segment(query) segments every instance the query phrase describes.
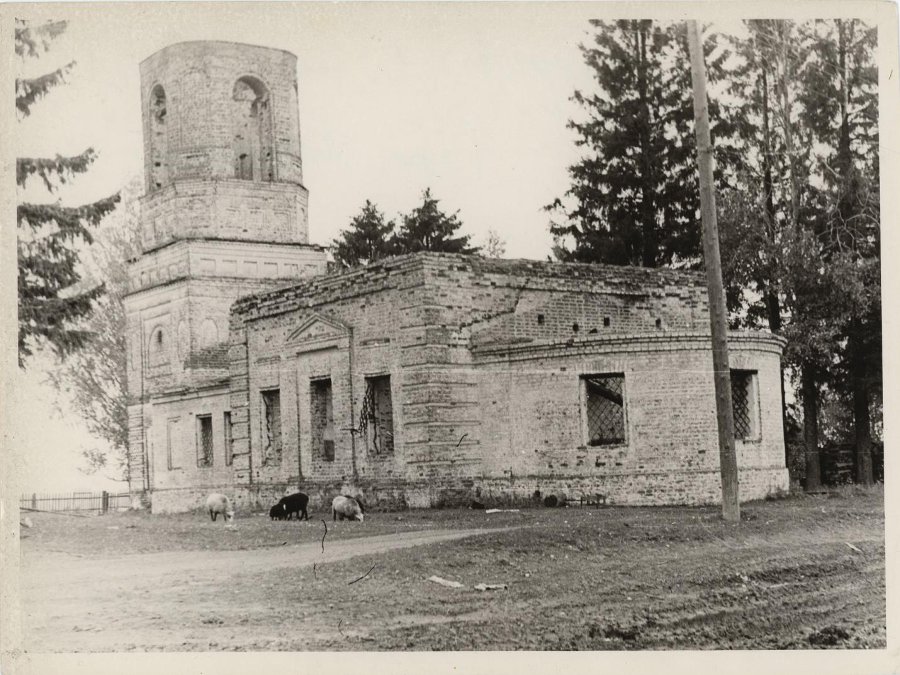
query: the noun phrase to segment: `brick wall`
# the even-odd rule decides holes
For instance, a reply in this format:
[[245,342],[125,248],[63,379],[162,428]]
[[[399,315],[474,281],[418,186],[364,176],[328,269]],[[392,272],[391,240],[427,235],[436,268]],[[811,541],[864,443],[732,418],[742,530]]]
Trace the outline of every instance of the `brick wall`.
[[[150,471],[154,489],[160,491],[189,487],[204,496],[219,486],[233,482],[233,473],[231,467],[226,465],[225,449],[222,440],[224,436],[225,412],[229,410],[227,388],[221,387],[217,389],[198,390],[155,400],[150,406],[146,417],[149,421],[146,431],[149,443],[148,454]],[[197,416],[210,415],[212,422],[214,443],[212,465],[208,467],[198,466],[199,445]],[[158,509],[154,498],[154,511]]]
[[[682,334],[670,341],[634,338],[574,345],[564,352],[541,356],[533,349],[530,358],[502,359],[498,352],[480,364],[479,408],[484,411],[481,439],[491,450],[484,465],[486,474],[496,477],[522,474],[554,478],[669,472],[718,471],[718,444],[710,344],[707,336]],[[756,370],[758,383],[752,403],[760,432],[757,438],[737,443],[738,462],[742,468],[778,469],[784,467],[777,342],[762,342],[733,333],[730,340],[732,367]],[[585,375],[622,374],[624,379],[625,442],[591,447],[585,427]]]
[[[566,493],[604,489],[620,503],[704,503],[718,500],[718,454],[704,284],[700,275],[667,271],[512,261],[486,261],[462,256],[422,254],[397,258],[360,270],[331,275],[238,300],[231,315],[231,407],[241,419],[234,432],[245,458],[232,487],[250,500],[296,484],[326,504],[333,489],[356,489],[375,503],[412,507],[461,502],[483,492],[495,500],[527,498],[541,484]],[[736,444],[745,484],[744,498],[764,496],[770,490],[786,488],[778,379],[779,341],[762,333],[733,334],[733,367],[756,371],[754,403],[761,437]],[[584,438],[582,374],[612,372],[625,374],[627,442],[614,447],[589,447]],[[373,454],[357,431],[367,376],[390,374],[395,434],[393,453]],[[327,462],[312,446],[311,380],[331,378],[335,435],[335,459]],[[261,467],[262,412],[260,391],[277,387],[281,391],[284,455],[281,467]]]
[[[229,332],[229,308],[235,299],[249,292],[285,284],[286,279],[234,278],[215,277],[214,270],[205,276],[199,271],[181,279],[167,281],[130,294],[125,299],[127,322],[127,373],[130,408],[129,421],[129,463],[135,467],[144,465],[144,428],[162,413],[148,405],[152,399],[174,392],[184,392],[227,382],[230,373],[228,356]],[[200,260],[216,251],[216,242],[207,242],[201,246]],[[202,242],[181,242],[172,248],[184,248],[184,258],[189,258],[194,246]],[[152,354],[156,331],[163,331],[163,343],[159,354]],[[321,251],[315,251],[317,258],[308,263],[324,267],[324,256]],[[144,478],[142,471],[133,474],[132,485],[142,486]],[[217,447],[224,441],[219,427],[214,425],[214,436]],[[260,245],[264,255],[277,255],[276,247]],[[298,249],[303,261],[310,255],[306,249]],[[301,273],[308,273],[305,263],[300,269]],[[134,266],[138,272],[146,267]]]
[[[225,42],[205,41],[174,44],[156,53],[141,63],[142,110],[147,194],[142,201],[144,244],[147,249],[181,235],[209,237],[211,232],[231,238],[305,243],[308,239],[307,209],[308,193],[302,185],[302,172],[296,67],[296,56],[282,50]],[[240,181],[236,175],[237,129],[235,119],[235,86],[240,79],[250,79],[265,91],[266,134],[273,176]],[[154,116],[155,94],[165,92],[165,117],[161,120]]]
[[[402,426],[406,407],[400,404],[403,388],[404,366],[423,329],[418,315],[421,284],[404,267],[400,274],[383,276],[378,281],[380,291],[362,295],[363,284],[345,285],[346,297],[322,304],[312,293],[303,299],[304,306],[258,318],[246,324],[237,314],[232,314],[232,407],[241,410],[241,428],[235,428],[243,449],[248,452],[245,479],[261,486],[315,476],[317,480],[340,481],[358,479],[373,475],[401,476],[406,467],[397,451],[384,453],[368,452],[365,435],[351,432],[360,426],[360,405],[365,393],[367,376],[390,375],[395,426]],[[281,467],[261,467],[260,449],[263,424],[258,392],[277,387],[282,392],[284,459]],[[335,459],[326,461],[312,445],[311,381],[327,377],[331,380]]]
[[286,183],[255,182],[230,178],[220,178],[215,180],[182,179],[178,183],[165,186],[141,198],[142,246],[147,250],[181,238],[215,237],[255,242],[288,243],[308,243],[308,227],[306,216],[308,205],[308,192],[304,187]]
[[296,57],[286,51],[251,45],[213,41],[177,43],[157,52],[140,63],[145,150],[145,174],[150,176],[154,167],[150,165],[151,150],[155,135],[151,133],[150,92],[157,85],[164,87],[167,101],[166,130],[168,153],[169,175],[172,179],[189,178],[211,179],[232,177],[234,167],[232,145],[234,132],[231,105],[235,84],[242,77],[253,77],[262,82],[269,91],[275,143],[278,181],[302,184]]
[[[475,498],[490,507],[532,504],[535,489],[545,495],[564,496],[567,500],[592,499],[602,494],[610,505],[705,505],[721,503],[721,483],[718,471],[694,471],[675,475],[667,473],[617,474],[589,477],[514,476],[507,478],[464,477],[424,481],[392,479],[345,481],[303,481],[298,485],[310,498],[309,515],[329,517],[331,499],[338,494],[358,494],[370,510],[466,506]],[[218,491],[229,495],[234,502],[239,515],[265,511],[283,495],[297,490],[297,483],[274,483],[250,486],[241,484],[225,483],[205,490],[188,487],[154,490],[153,512],[178,512],[200,508],[209,492]],[[788,490],[787,472],[783,469],[742,468],[739,473],[741,501],[761,499]]]
[[131,293],[188,278],[222,278],[249,281],[240,288],[243,294],[273,287],[270,283],[253,285],[256,279],[281,280],[279,285],[321,274],[325,271],[325,253],[322,247],[303,245],[291,245],[225,240],[202,240],[181,240],[145,253],[128,265],[129,289]]

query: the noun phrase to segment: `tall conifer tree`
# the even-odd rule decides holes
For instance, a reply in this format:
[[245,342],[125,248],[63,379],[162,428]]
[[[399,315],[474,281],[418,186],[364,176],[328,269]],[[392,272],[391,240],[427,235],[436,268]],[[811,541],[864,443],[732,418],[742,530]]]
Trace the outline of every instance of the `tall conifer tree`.
[[[83,291],[71,290],[80,281],[78,245],[92,243],[91,229],[114,208],[118,194],[93,203],[71,208],[57,203],[39,204],[20,202],[17,207],[18,242],[18,343],[20,367],[24,367],[37,343],[46,342],[62,357],[83,346],[91,333],[76,324],[91,311],[91,303],[103,293],[103,285]],[[77,156],[48,158],[21,157],[17,159],[17,185],[23,189],[31,178],[39,178],[49,192],[87,170],[96,157],[94,150],[89,148]],[[65,31],[66,21],[57,21],[34,25],[17,19],[14,38],[16,54],[21,61],[38,58],[49,50],[52,41]],[[20,122],[30,114],[32,107],[54,87],[62,83],[76,63],[70,62],[45,74],[32,78],[21,77],[16,79],[16,107]]]
[[385,220],[384,214],[368,199],[359,214],[353,218],[348,229],[341,232],[339,238],[335,239],[332,245],[333,254],[336,262],[345,268],[368,264],[392,254],[394,247],[392,241],[395,231],[395,222]]
[[430,188],[426,188],[422,195],[422,204],[403,217],[403,222],[392,241],[396,253],[407,253],[421,251],[433,251],[455,253],[476,253],[478,248],[469,245],[471,237],[467,235],[459,236],[457,233],[462,224],[458,218],[458,211],[447,216],[439,207],[439,201],[431,195]]
[[803,121],[810,128],[819,149],[815,170],[821,188],[817,190],[820,209],[813,225],[817,236],[824,242],[827,264],[834,269],[834,259],[845,261],[846,275],[838,281],[842,286],[859,287],[859,291],[848,306],[839,337],[844,345],[831,384],[843,393],[854,420],[853,437],[856,446],[855,479],[861,483],[872,483],[870,416],[872,399],[881,389],[881,338],[880,231],[877,70],[874,60],[877,35],[875,30],[856,19],[816,20],[805,33],[810,46],[810,58],[800,73],[802,84]]
[[[613,22],[594,20],[594,43],[580,46],[586,64],[593,69],[597,90],[592,93],[576,91],[573,98],[586,112],[586,120],[571,120],[568,126],[579,135],[575,143],[585,151],[582,160],[569,168],[571,186],[564,198],[557,199],[546,208],[555,217],[550,230],[557,239],[555,254],[563,260],[638,265],[649,267],[699,261],[700,249],[699,194],[694,158],[693,113],[689,62],[684,24],[663,24],[647,20],[621,20]],[[721,66],[719,56],[706,59],[712,80]],[[710,119],[720,120],[713,106]],[[711,131],[717,136],[719,121]]]

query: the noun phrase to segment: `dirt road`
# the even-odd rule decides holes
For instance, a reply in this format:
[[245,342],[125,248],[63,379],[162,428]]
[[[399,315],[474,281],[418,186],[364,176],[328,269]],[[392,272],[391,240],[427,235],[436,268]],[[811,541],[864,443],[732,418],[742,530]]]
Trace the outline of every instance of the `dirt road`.
[[[468,529],[413,532],[341,540],[323,541],[250,550],[224,551],[181,551],[137,554],[99,559],[94,559],[62,553],[23,552],[23,597],[28,599],[23,615],[27,651],[116,651],[139,644],[153,648],[167,648],[182,644],[183,631],[158,628],[157,624],[183,609],[191,601],[181,596],[187,594],[192,598],[206,597],[213,602],[200,603],[209,616],[200,624],[201,632],[211,634],[220,632],[221,620],[215,614],[221,609],[215,598],[235,604],[229,586],[234,575],[251,575],[316,566],[315,577],[319,567],[356,557],[451,541],[497,532],[503,529]],[[147,621],[143,627],[130,627],[140,616]],[[145,608],[152,603],[155,612],[147,614]],[[167,597],[175,600],[169,607],[166,602]],[[229,537],[229,530],[223,529],[222,536]]]
[[[879,489],[838,492],[742,505],[741,523],[725,523],[716,508],[536,508],[497,513],[459,509],[374,514],[363,523],[330,522],[322,553],[323,522],[272,522],[263,515],[245,514],[231,529],[195,514],[161,516],[127,513],[79,519],[39,513],[22,541],[26,648],[32,651],[204,651],[405,650],[843,649],[882,649],[886,644],[885,563],[883,494]],[[462,584],[449,588],[427,581],[433,574]],[[478,591],[481,583],[498,584],[501,590]]]

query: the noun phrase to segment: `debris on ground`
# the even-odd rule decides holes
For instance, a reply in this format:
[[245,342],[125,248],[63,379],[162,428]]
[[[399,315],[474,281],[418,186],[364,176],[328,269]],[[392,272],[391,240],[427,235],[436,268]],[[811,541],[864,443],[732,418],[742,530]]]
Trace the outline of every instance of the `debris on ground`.
[[492,509],[486,509],[485,512],[487,514],[503,512],[520,512],[520,509],[499,509],[496,508]]
[[22,526],[28,528],[33,528],[34,526],[33,521],[27,516],[21,519],[20,520],[20,526]]
[[848,547],[854,551],[858,553],[863,553],[863,551],[854,545],[848,542],[845,542]]
[[838,626],[831,625],[819,630],[815,631],[808,636],[808,640],[811,645],[822,647],[837,646],[850,637],[850,634],[844,629]]
[[499,590],[508,590],[508,584],[491,584],[481,583],[474,586],[475,589],[480,591]]
[[447,580],[437,576],[430,576],[427,580],[440,585],[452,588],[464,588],[464,586],[461,582]]

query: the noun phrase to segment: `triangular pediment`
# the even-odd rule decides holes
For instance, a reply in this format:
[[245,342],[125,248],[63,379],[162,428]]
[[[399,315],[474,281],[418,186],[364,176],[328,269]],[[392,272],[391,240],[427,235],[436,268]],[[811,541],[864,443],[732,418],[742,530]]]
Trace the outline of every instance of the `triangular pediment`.
[[297,328],[290,333],[286,339],[287,344],[296,344],[337,338],[349,335],[349,327],[341,322],[317,313],[307,317]]

